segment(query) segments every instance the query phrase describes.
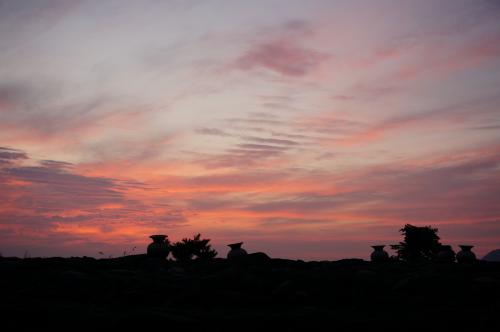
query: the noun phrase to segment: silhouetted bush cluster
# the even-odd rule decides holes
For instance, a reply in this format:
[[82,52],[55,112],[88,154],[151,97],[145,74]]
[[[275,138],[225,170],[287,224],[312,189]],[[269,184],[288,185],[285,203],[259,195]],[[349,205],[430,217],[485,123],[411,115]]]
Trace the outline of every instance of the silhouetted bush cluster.
[[171,252],[174,258],[178,261],[189,261],[195,257],[198,259],[210,259],[216,257],[217,251],[211,248],[210,239],[201,239],[201,234],[197,234],[191,239],[185,238],[180,241],[174,243],[170,246]]

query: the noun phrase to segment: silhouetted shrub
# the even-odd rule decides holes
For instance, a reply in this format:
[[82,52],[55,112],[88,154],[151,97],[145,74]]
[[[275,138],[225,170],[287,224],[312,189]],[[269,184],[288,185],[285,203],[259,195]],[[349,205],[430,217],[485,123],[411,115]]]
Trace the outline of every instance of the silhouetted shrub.
[[397,257],[402,260],[409,261],[430,260],[435,258],[442,246],[439,241],[439,236],[437,235],[438,229],[430,226],[419,227],[407,224],[399,231],[404,235],[404,241],[396,245],[391,245],[392,249],[397,251]]
[[186,238],[181,241],[173,243],[170,248],[171,250],[172,256],[178,261],[187,261],[192,259],[193,255],[193,250],[194,252],[191,242],[191,240]]
[[189,261],[195,257],[199,259],[210,259],[215,257],[218,253],[208,244],[211,239],[201,239],[201,234],[197,234],[191,239],[184,238],[184,239],[171,245],[171,252],[174,258],[178,261]]

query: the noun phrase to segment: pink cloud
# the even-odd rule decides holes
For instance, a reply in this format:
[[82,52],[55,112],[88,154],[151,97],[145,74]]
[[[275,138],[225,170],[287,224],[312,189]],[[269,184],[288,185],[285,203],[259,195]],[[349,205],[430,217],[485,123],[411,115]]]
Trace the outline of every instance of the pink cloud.
[[327,54],[305,48],[289,40],[278,40],[254,45],[242,56],[236,60],[235,64],[236,68],[243,70],[249,70],[260,67],[285,76],[296,77],[304,76],[315,69],[315,68],[329,57]]
[[[343,172],[339,174],[328,172],[306,172],[295,170],[249,172],[243,169],[234,169],[230,173],[199,176],[153,176],[144,184],[133,181],[77,174],[78,167],[54,161],[45,161],[36,166],[8,165],[1,168],[0,177],[2,187],[0,209],[0,238],[32,234],[33,241],[1,241],[6,245],[16,246],[21,243],[30,248],[42,248],[52,241],[61,241],[57,247],[72,246],[76,243],[82,252],[88,253],[89,248],[106,247],[123,247],[125,243],[143,243],[150,232],[167,230],[172,237],[185,236],[191,232],[199,231],[211,236],[215,243],[234,237],[251,236],[256,242],[260,239],[278,239],[285,233],[306,247],[312,236],[319,241],[341,241],[360,246],[381,238],[388,242],[397,240],[397,230],[405,223],[442,225],[461,224],[461,233],[453,232],[453,241],[464,240],[467,226],[495,228],[495,223],[488,222],[500,216],[496,200],[500,178],[494,175],[500,164],[499,147],[487,147],[482,150],[468,151],[451,156],[441,155],[427,160],[385,165]],[[295,253],[273,245],[272,249],[286,257]],[[491,245],[491,240],[483,239],[483,245]],[[309,257],[319,254],[311,252]]]
[[500,55],[500,35],[488,35],[475,38],[455,47],[446,45],[437,45],[434,43],[428,43],[421,48],[420,56],[414,61],[401,66],[392,77],[396,80],[408,80],[416,78],[423,74],[439,72],[443,74],[451,73],[469,68],[478,66],[490,60],[497,59]]
[[328,135],[319,137],[315,140],[325,146],[339,145],[350,146],[367,144],[381,140],[387,136],[404,130],[408,131],[428,130],[437,127],[440,131],[475,120],[484,119],[498,113],[496,105],[500,100],[497,95],[491,95],[455,103],[447,106],[421,111],[407,112],[403,115],[391,117],[374,123],[354,121],[337,116],[336,112],[326,112],[313,116],[298,118],[293,125],[303,131],[320,133]]
[[[21,244],[28,246],[46,245],[51,241],[65,240],[55,246],[59,248],[70,245],[73,240],[88,244],[93,241],[121,244],[143,238],[147,234],[168,228],[175,224],[183,224],[188,220],[189,211],[174,206],[174,201],[167,205],[163,197],[151,197],[145,185],[138,182],[113,178],[78,174],[72,164],[50,160],[35,161],[21,151],[2,148],[0,158],[9,159],[10,163],[0,163],[0,228],[0,237],[3,251]],[[23,165],[24,161],[30,165]]]

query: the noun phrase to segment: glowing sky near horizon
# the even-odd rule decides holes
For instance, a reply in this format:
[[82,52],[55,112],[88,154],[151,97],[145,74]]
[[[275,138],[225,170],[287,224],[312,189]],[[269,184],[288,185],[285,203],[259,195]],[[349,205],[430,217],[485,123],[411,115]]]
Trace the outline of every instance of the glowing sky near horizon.
[[437,226],[443,244],[474,244],[479,256],[500,246],[500,0],[402,1],[269,1],[28,1],[0,0],[0,252],[4,255],[58,256],[111,254],[118,255],[135,246],[143,253],[152,233],[164,233],[174,241],[201,232],[225,256],[225,244],[243,241],[248,251],[264,251],[274,257],[312,259],[367,258],[372,244],[392,244],[402,240],[398,230],[406,223]]

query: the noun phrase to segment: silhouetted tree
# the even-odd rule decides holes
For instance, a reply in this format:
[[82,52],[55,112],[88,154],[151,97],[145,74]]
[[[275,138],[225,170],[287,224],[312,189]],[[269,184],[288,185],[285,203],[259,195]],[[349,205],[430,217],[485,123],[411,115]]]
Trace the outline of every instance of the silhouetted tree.
[[171,252],[174,258],[178,261],[189,261],[195,257],[199,259],[209,259],[214,258],[218,253],[209,245],[210,239],[201,239],[201,234],[197,234],[191,239],[185,238],[180,241],[175,243],[171,245]]
[[194,254],[197,258],[202,259],[210,259],[216,257],[217,253],[218,252],[211,248],[211,245],[209,245],[210,239],[200,239],[201,235],[197,234],[198,235],[195,235],[193,240]]
[[408,261],[431,260],[435,258],[442,246],[439,241],[439,236],[437,235],[438,229],[430,226],[419,227],[407,224],[399,231],[404,235],[404,241],[396,245],[391,245],[392,249],[397,251],[397,257],[402,260]]
[[193,251],[191,241],[190,239],[185,238],[180,241],[173,243],[170,247],[171,252],[173,257],[178,261],[188,261],[192,259],[193,255]]

